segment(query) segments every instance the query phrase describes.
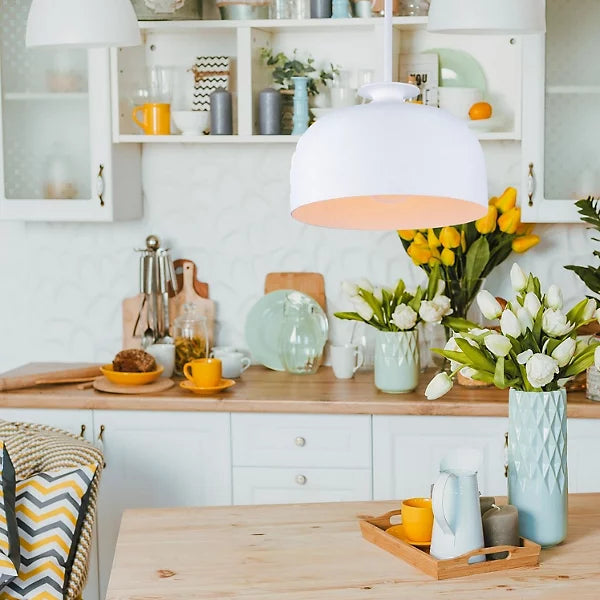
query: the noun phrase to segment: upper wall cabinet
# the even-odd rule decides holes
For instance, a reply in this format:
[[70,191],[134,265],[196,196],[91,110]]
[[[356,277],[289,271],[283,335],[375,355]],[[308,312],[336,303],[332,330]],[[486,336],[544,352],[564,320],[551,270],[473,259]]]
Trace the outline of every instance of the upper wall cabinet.
[[103,49],[94,50],[51,48],[25,48],[25,30],[30,0],[12,0],[3,3],[0,12],[0,82],[2,116],[0,123],[0,219],[57,221],[109,221],[141,217],[140,152],[134,147],[112,145],[111,133],[109,52]]
[[600,64],[597,59],[600,48],[597,26],[600,21],[600,3],[596,0],[547,0],[547,32],[545,36],[525,36],[523,92],[522,195],[523,220],[533,222],[576,222],[579,218],[573,201],[592,195],[600,196],[600,154],[598,150],[598,132],[600,128]]

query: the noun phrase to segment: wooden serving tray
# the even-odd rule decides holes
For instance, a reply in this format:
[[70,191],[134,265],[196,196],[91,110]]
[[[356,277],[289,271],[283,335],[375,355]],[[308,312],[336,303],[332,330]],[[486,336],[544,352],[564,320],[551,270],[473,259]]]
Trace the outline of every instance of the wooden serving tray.
[[[360,529],[365,539],[401,559],[434,578],[440,580],[505,570],[514,568],[538,565],[541,546],[525,538],[521,538],[521,546],[499,546],[474,550],[452,559],[439,560],[429,554],[428,550],[413,546],[389,534],[385,530],[392,525],[391,518],[401,514],[401,510],[395,510],[378,517],[359,516]],[[471,564],[467,561],[474,556],[507,551],[507,558]]]

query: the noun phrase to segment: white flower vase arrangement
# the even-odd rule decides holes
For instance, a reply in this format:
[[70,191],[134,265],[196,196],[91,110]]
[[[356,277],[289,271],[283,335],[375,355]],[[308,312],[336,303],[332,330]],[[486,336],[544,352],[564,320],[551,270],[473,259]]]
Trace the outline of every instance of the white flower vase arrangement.
[[488,291],[481,291],[477,298],[480,310],[488,320],[499,319],[500,332],[478,328],[471,322],[454,320],[453,327],[457,332],[444,349],[436,351],[451,361],[452,374],[441,373],[435,376],[426,389],[426,397],[431,400],[441,397],[453,387],[452,378],[460,371],[475,379],[491,383],[501,389],[510,388],[509,406],[508,490],[510,503],[519,509],[520,534],[548,548],[565,540],[567,529],[567,450],[566,383],[593,365],[600,369],[600,343],[577,342],[577,329],[598,319],[596,300],[583,299],[567,312],[563,311],[562,291],[553,284],[544,294],[538,279],[531,274],[527,276],[516,263],[511,270],[511,281],[517,298],[503,307]]
[[439,323],[445,317],[451,314],[450,299],[444,295],[444,283],[435,277],[430,277],[426,290],[419,287],[415,292],[407,292],[404,280],[399,280],[394,288],[384,287],[375,287],[365,278],[355,283],[343,282],[342,289],[355,308],[355,312],[339,312],[334,315],[338,318],[363,322],[377,329],[374,366],[376,387],[383,392],[392,394],[412,392],[418,385],[420,370],[420,363],[417,325],[422,322],[427,323]]

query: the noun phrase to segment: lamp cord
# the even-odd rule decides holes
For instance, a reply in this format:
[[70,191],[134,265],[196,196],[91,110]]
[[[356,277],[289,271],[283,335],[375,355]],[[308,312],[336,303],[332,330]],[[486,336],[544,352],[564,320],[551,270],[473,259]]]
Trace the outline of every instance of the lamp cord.
[[392,20],[393,4],[393,0],[385,0],[384,5],[384,42],[383,46],[384,54],[383,83],[391,83],[393,80],[393,62],[392,58],[393,50],[393,25]]

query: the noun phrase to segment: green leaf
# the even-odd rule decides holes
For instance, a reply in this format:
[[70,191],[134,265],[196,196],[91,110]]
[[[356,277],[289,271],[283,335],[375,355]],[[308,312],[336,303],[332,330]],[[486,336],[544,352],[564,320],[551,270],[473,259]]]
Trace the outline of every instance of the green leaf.
[[472,362],[464,353],[457,351],[446,350],[440,349],[432,349],[431,352],[434,352],[448,359],[449,360],[454,361],[462,365],[471,367],[473,366]]
[[394,294],[395,297],[398,302],[400,302],[406,288],[404,281],[401,279],[399,279]]
[[567,319],[570,323],[574,323],[578,325],[583,321],[583,314],[586,308],[588,300],[587,298],[584,298],[572,308],[567,314]]
[[471,346],[468,341],[460,338],[455,338],[455,340],[460,349],[466,356],[476,370],[494,373],[496,368],[495,363],[487,357],[483,350]]
[[423,290],[419,287],[418,286],[417,289],[413,298],[408,304],[414,311],[418,313],[423,295]]
[[493,379],[494,385],[500,389],[504,389],[507,387],[506,384],[504,368],[505,360],[502,356],[497,358],[496,367]]
[[471,329],[480,327],[477,324],[462,318],[456,317],[448,316],[443,318],[442,323],[445,327],[452,329],[453,331],[462,333],[467,332]]
[[439,264],[435,264],[430,273],[428,282],[426,298],[429,300],[433,299],[437,291],[438,285],[440,278],[440,269]]
[[594,356],[595,350],[598,344],[592,344],[583,349],[580,353],[576,355],[571,363],[570,363],[562,374],[562,377],[570,377],[575,376],[589,368],[594,364]]
[[338,312],[334,313],[335,318],[336,317],[343,320],[352,320],[357,321],[366,322],[358,313],[354,312]]
[[[473,282],[480,278],[489,260],[490,256],[489,244],[486,238],[482,236],[473,243],[468,250],[466,256],[466,262],[464,278],[467,282]],[[474,284],[468,283],[469,287]]]
[[598,268],[569,265],[564,268],[575,272],[578,276],[593,293],[600,293],[600,269]]

